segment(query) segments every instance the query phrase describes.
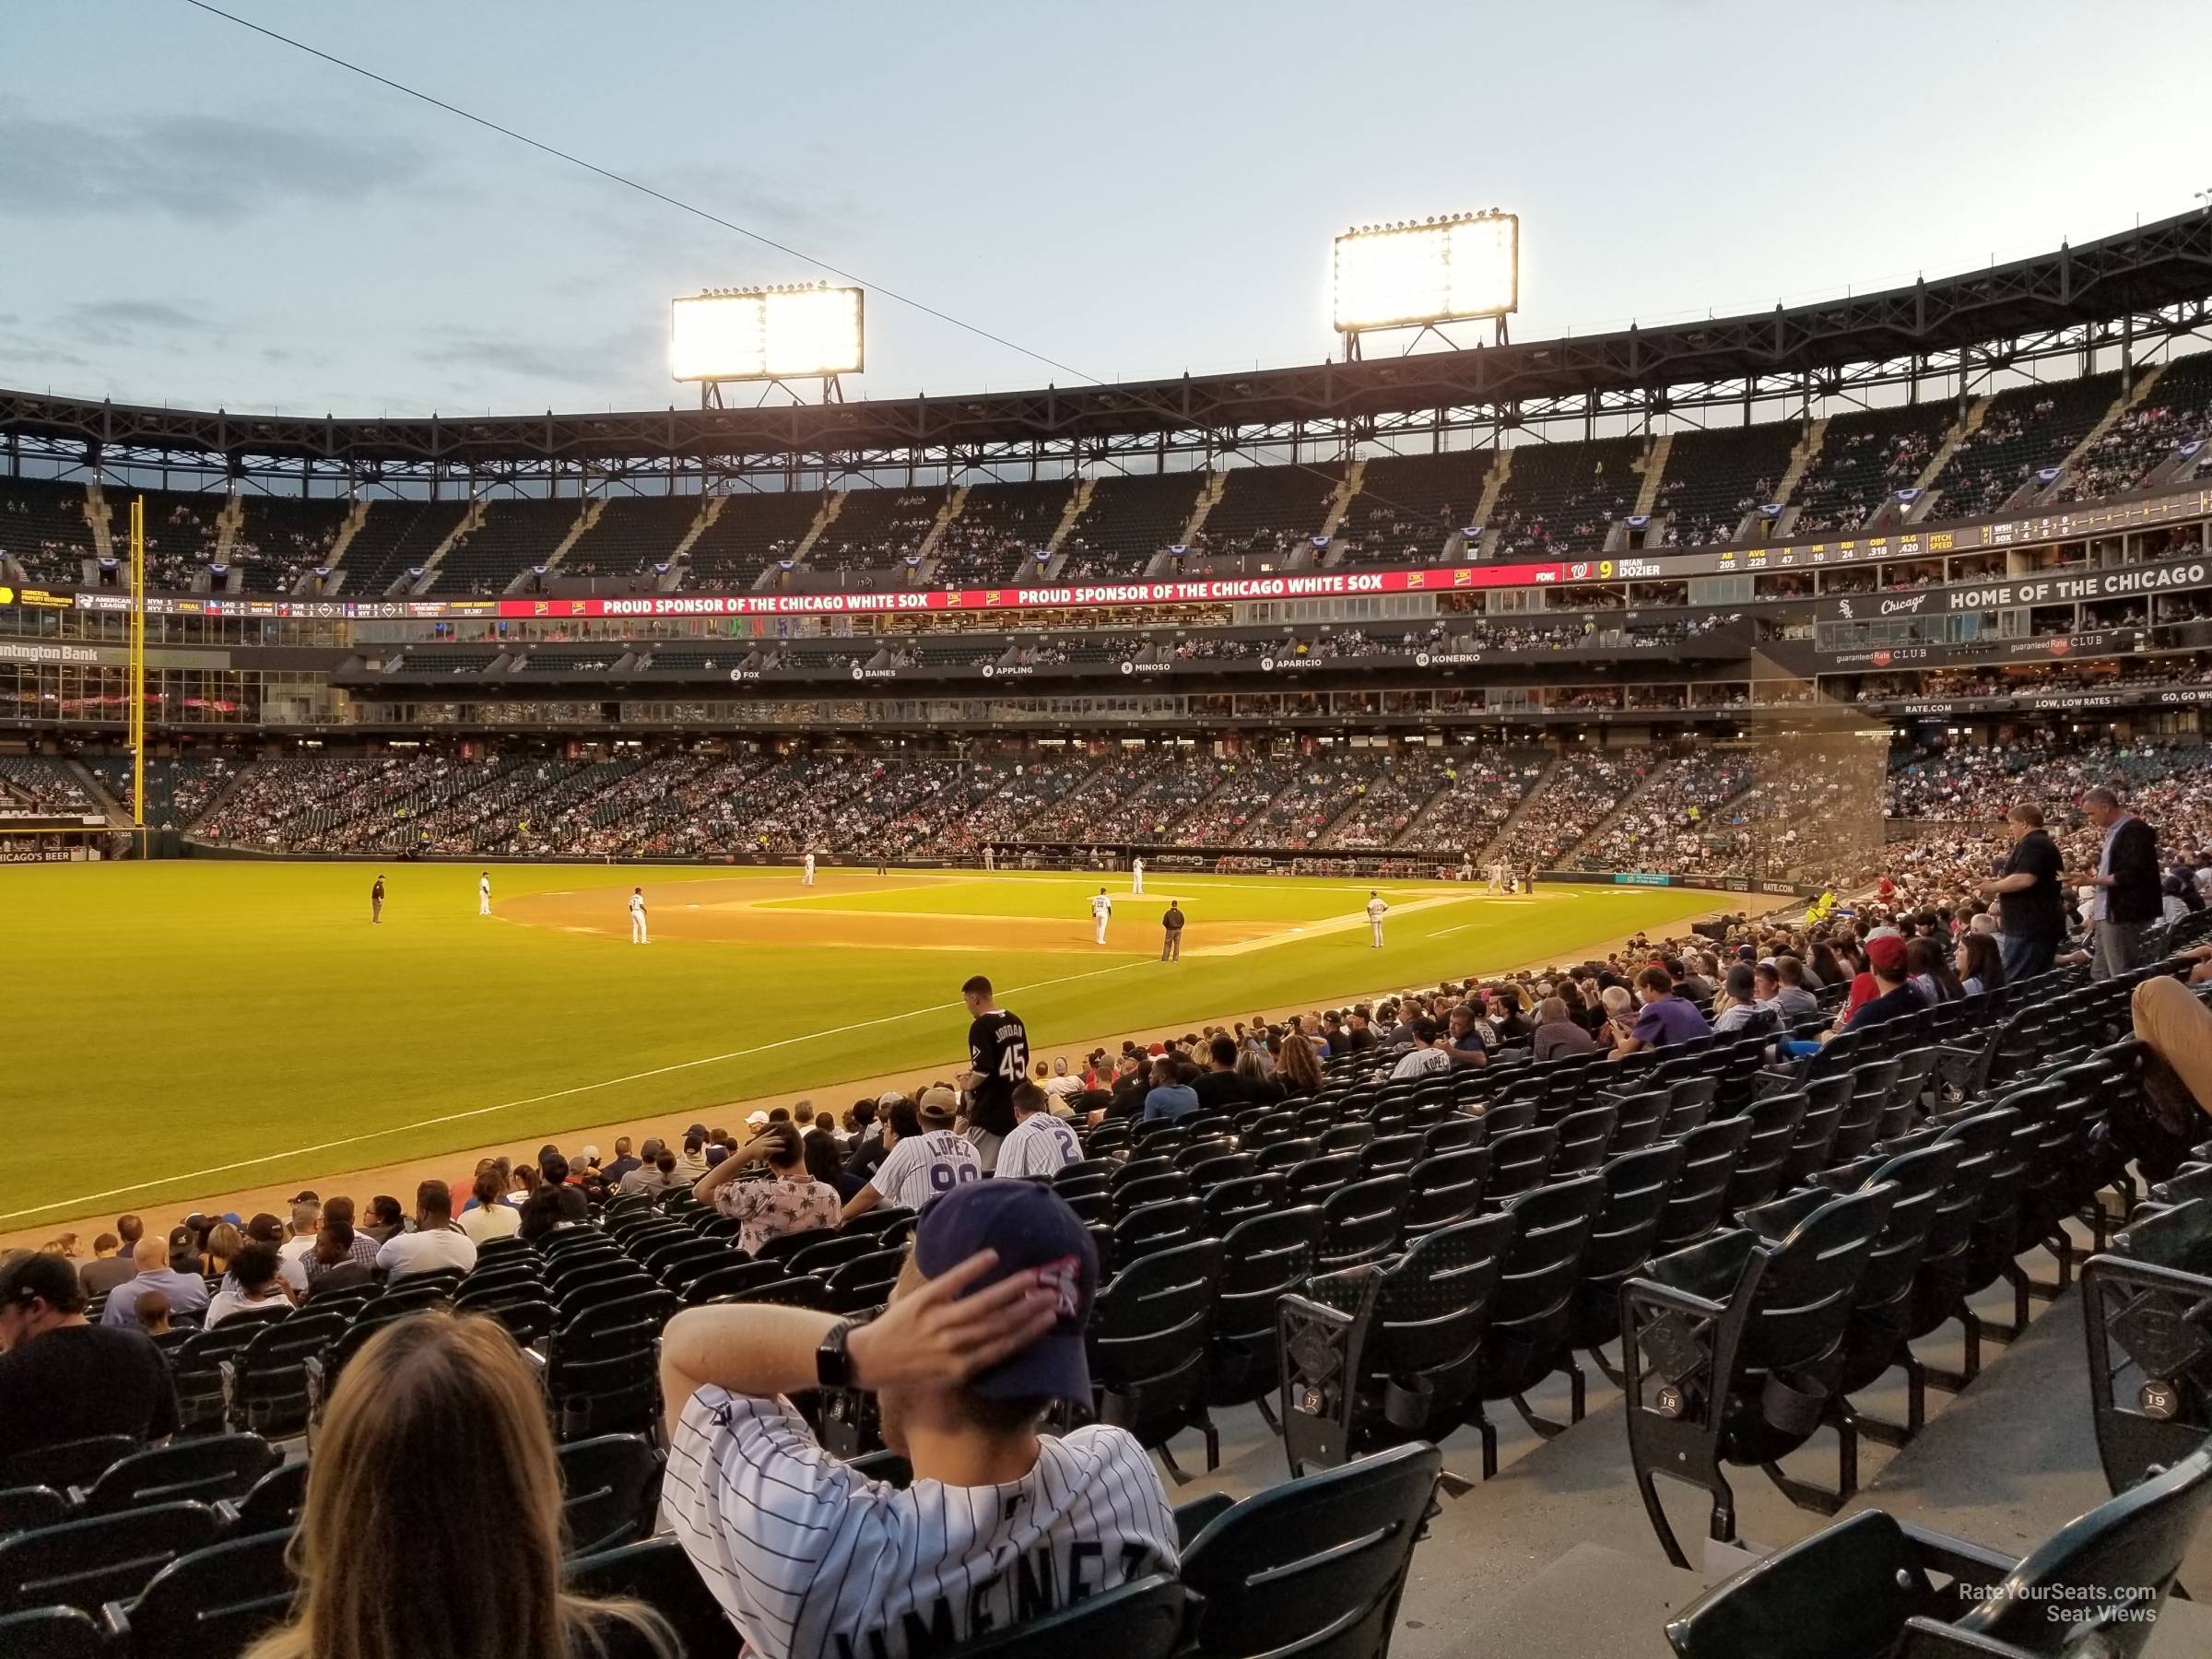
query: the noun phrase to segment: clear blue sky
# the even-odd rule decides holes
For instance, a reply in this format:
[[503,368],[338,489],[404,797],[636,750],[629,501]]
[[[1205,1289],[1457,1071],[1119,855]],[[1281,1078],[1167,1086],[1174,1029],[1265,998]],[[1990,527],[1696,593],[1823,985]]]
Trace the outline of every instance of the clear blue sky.
[[[1328,239],[1347,224],[1500,205],[1524,216],[1523,339],[1865,288],[2033,252],[2186,209],[2212,178],[2204,141],[2201,58],[2171,5],[1944,4],[1305,4],[1305,0],[900,5],[237,0],[228,8],[671,192],[1104,379],[1321,359],[1334,350],[1325,299]],[[809,278],[810,268],[171,0],[0,0],[0,385],[247,411],[398,413],[656,407],[694,398],[665,378],[665,301],[701,286]],[[1006,388],[1074,378],[878,297],[870,301],[869,371],[852,394]]]

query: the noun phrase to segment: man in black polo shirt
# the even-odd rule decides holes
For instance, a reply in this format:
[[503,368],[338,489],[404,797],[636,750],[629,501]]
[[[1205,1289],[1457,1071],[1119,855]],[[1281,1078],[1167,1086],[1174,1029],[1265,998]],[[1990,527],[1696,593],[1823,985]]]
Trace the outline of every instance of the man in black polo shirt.
[[2050,970],[2065,931],[2061,883],[2062,855],[2044,828],[2041,806],[2023,801],[2009,810],[2004,827],[2013,848],[1997,877],[1981,884],[1980,895],[1997,899],[2001,933],[2001,957],[2006,984],[2014,984]]
[[18,1453],[90,1436],[119,1433],[142,1441],[170,1435],[178,1428],[178,1406],[166,1362],[150,1339],[135,1327],[93,1327],[85,1317],[86,1299],[73,1265],[63,1257],[26,1252],[0,1261],[0,1464]]

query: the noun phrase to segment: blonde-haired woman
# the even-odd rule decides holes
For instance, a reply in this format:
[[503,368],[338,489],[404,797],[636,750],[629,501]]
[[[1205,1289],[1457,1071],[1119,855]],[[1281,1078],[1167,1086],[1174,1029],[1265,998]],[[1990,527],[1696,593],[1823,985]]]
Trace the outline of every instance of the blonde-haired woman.
[[1316,1052],[1309,1040],[1296,1031],[1287,1031],[1281,1041],[1281,1052],[1277,1061],[1276,1078],[1289,1098],[1300,1098],[1318,1093],[1323,1082],[1323,1072]]
[[370,1340],[338,1382],[313,1459],[290,1560],[302,1589],[291,1621],[259,1641],[248,1659],[587,1659],[600,1648],[594,1630],[610,1618],[635,1625],[665,1654],[675,1646],[658,1618],[636,1604],[591,1602],[561,1593],[562,1486],[543,1400],[512,1336],[495,1321],[439,1311],[403,1318]]

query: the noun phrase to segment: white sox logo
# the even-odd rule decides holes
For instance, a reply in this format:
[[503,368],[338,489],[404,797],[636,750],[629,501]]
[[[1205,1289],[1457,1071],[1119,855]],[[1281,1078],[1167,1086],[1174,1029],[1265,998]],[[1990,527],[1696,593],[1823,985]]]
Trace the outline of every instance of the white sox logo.
[[1057,1314],[1063,1319],[1074,1318],[1080,1310],[1080,1263],[1077,1257],[1070,1255],[1045,1265],[1035,1270],[1039,1286],[1053,1290],[1057,1299]]

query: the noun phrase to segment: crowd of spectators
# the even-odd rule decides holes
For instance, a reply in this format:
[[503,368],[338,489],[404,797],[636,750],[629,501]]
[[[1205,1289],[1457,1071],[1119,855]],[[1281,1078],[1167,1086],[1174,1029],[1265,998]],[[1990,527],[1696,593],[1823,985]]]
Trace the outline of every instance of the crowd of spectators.
[[1581,860],[1612,869],[1662,871],[1702,867],[1705,841],[1724,826],[1723,806],[1750,787],[1753,769],[1749,753],[1700,748],[1669,758],[1647,771],[1636,792],[1611,821],[1579,850]]

